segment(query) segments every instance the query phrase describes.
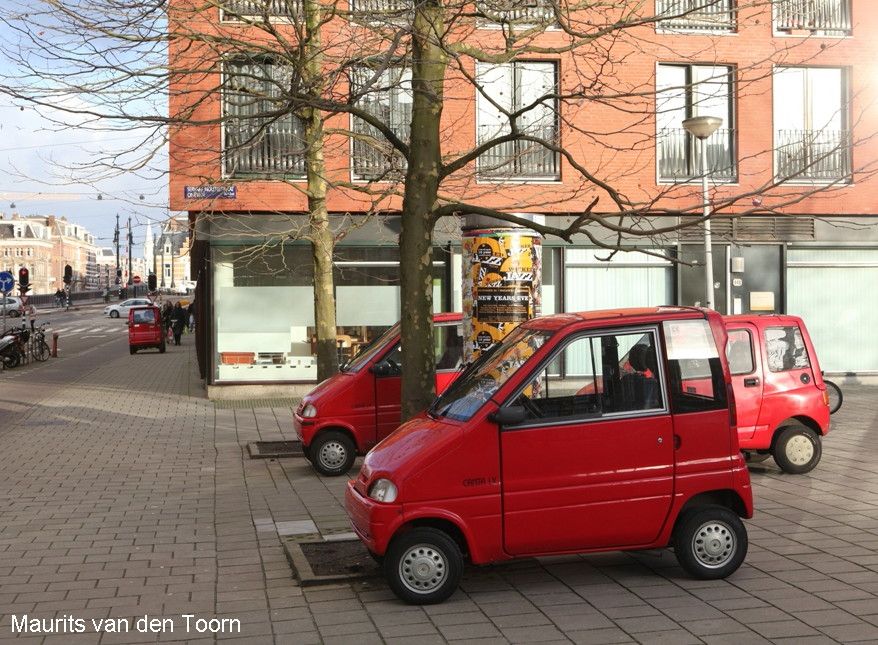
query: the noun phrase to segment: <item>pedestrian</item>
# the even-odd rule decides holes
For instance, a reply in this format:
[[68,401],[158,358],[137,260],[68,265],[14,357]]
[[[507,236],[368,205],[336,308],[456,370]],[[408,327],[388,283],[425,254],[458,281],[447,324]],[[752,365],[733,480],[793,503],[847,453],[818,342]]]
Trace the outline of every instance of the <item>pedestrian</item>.
[[194,332],[195,324],[195,311],[194,302],[190,303],[187,309],[188,317],[188,329],[190,333]]
[[54,298],[55,306],[56,308],[60,308],[62,306],[62,302],[64,297],[64,295],[60,288],[56,290]]
[[174,307],[171,314],[171,324],[173,332],[174,344],[178,346],[181,344],[181,338],[185,324],[185,313],[179,302]]
[[110,292],[108,287],[105,287],[102,292],[103,298],[105,303],[109,302],[109,298]]
[[170,302],[166,302],[162,308],[161,319],[163,330],[164,336],[170,337],[171,331],[170,332],[171,324],[171,314],[173,310],[173,306]]

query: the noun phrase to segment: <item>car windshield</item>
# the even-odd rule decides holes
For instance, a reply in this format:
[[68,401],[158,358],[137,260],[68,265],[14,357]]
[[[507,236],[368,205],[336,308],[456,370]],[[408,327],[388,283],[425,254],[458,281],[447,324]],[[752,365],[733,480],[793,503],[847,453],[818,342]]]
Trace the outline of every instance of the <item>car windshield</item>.
[[466,421],[510,378],[514,375],[545,342],[551,334],[541,330],[532,330],[519,327],[486,354],[484,354],[467,370],[454,383],[431,407],[431,412],[437,416],[444,416],[455,420]]
[[360,352],[352,359],[342,366],[342,371],[355,373],[360,371],[366,365],[385,347],[388,340],[395,337],[399,334],[399,323],[397,323],[360,350]]

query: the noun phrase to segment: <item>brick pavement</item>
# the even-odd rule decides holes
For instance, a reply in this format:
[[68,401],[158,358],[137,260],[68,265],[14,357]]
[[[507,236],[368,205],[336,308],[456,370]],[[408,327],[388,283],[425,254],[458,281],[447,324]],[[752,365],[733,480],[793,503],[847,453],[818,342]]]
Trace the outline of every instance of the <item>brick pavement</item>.
[[[289,438],[288,410],[217,409],[203,397],[190,351],[129,356],[119,341],[116,356],[76,368],[76,381],[60,387],[0,429],[0,640],[12,639],[10,615],[46,618],[71,616],[86,621],[86,634],[21,638],[19,642],[72,643],[213,642],[214,636],[185,632],[181,614],[241,620],[241,633],[222,636],[248,643],[570,642],[583,643],[785,643],[878,642],[878,478],[874,466],[878,452],[878,388],[849,387],[819,468],[807,476],[784,475],[769,461],[751,468],[758,514],[748,525],[752,545],[745,565],[727,581],[701,582],[685,578],[670,551],[547,558],[467,570],[460,591],[442,605],[423,608],[400,605],[380,580],[300,589],[292,579],[277,536],[278,524],[312,521],[324,535],[348,528],[341,504],[344,480],[319,478],[301,459],[249,460],[244,449],[248,441]],[[175,632],[153,635],[136,632],[134,616],[174,618]],[[131,618],[128,634],[95,633],[90,619]]]

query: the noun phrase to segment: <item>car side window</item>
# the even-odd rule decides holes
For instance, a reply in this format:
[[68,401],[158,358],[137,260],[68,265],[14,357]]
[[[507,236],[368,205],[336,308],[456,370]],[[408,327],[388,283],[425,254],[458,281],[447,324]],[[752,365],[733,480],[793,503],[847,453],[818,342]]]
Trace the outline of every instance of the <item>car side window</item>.
[[456,371],[462,366],[463,358],[463,341],[461,324],[439,325],[434,330],[435,370],[440,371]]
[[722,363],[709,324],[706,320],[673,320],[663,322],[665,340],[669,370],[669,389],[673,412],[677,414],[727,408],[727,392]]
[[544,364],[537,376],[530,380],[513,400],[513,404],[524,408],[527,416],[525,423],[537,420],[546,421],[587,418],[598,418],[611,415],[663,410],[665,406],[654,330],[622,331],[576,338]]
[[765,329],[765,337],[768,367],[771,372],[781,372],[796,369],[804,369],[810,367],[810,362],[801,332],[798,326],[785,326]]
[[726,354],[729,365],[730,371],[732,375],[740,375],[752,373],[755,369],[752,337],[750,333],[747,329],[733,329],[728,331],[728,343],[726,349]]

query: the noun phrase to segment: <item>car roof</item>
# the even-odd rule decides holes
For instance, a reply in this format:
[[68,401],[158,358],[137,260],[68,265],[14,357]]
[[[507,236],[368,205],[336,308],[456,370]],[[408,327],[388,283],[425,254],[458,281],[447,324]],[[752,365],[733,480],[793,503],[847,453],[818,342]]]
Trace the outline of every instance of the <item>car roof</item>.
[[705,318],[709,310],[697,307],[671,306],[660,306],[658,307],[623,308],[556,314],[535,318],[522,324],[528,328],[549,331],[555,331],[572,324],[587,322],[618,322],[635,324],[641,322],[660,320],[695,318]]
[[723,316],[724,322],[732,324],[737,322],[742,323],[751,323],[757,325],[771,325],[797,323],[803,322],[800,317],[786,314],[777,314],[771,313],[769,314],[744,314]]

